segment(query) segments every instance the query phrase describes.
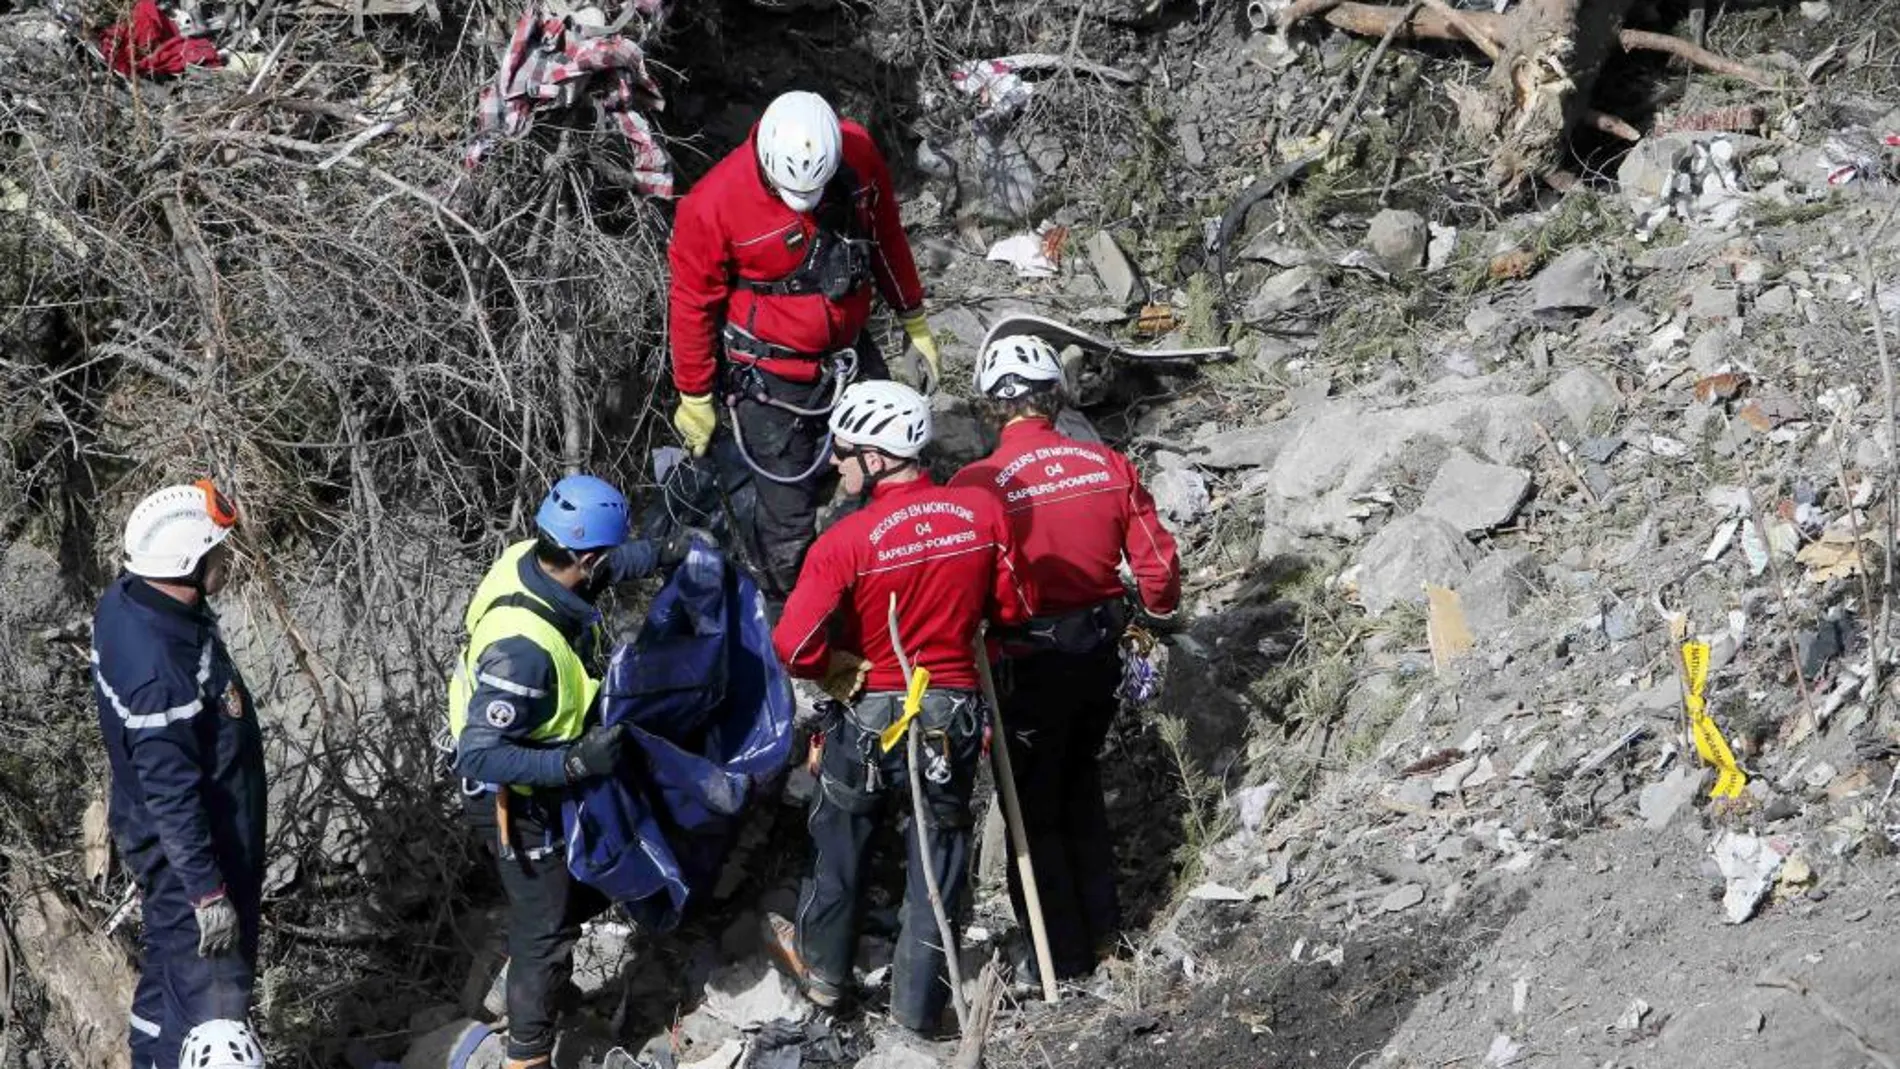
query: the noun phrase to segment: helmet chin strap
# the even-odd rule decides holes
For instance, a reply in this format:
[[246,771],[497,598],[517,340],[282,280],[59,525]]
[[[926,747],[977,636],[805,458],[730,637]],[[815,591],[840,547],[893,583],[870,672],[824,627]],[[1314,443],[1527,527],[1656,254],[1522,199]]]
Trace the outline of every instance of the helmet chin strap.
[[863,495],[867,495],[879,484],[887,478],[900,474],[916,466],[918,461],[914,459],[895,458],[888,454],[877,451],[882,455],[895,462],[894,466],[886,467],[875,473],[870,471],[864,459],[868,449],[854,454],[852,458],[858,463],[863,480]]

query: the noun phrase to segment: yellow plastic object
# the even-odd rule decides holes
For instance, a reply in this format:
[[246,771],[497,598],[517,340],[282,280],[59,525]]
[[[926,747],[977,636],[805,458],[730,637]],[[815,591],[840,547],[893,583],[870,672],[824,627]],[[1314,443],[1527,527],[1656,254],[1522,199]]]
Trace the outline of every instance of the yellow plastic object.
[[924,667],[919,666],[913,669],[904,702],[903,713],[899,719],[881,732],[879,740],[881,752],[888,753],[903,739],[907,730],[920,711],[922,700],[930,679],[930,674]]
[[1746,775],[1739,769],[1726,739],[1706,710],[1705,692],[1709,671],[1710,649],[1708,643],[1696,641],[1683,644],[1681,651],[1687,686],[1685,701],[1697,750],[1704,761],[1718,770],[1718,778],[1710,793],[1711,798],[1738,798],[1747,782]]

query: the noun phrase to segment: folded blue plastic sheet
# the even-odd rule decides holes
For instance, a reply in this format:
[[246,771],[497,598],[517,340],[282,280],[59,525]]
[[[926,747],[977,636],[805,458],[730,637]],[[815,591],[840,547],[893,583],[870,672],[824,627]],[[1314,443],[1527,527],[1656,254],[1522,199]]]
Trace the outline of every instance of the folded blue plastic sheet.
[[791,751],[794,711],[790,680],[774,655],[764,601],[751,579],[713,548],[697,544],[653,603],[638,636],[614,650],[601,690],[602,720],[631,728],[634,753],[621,777],[597,781],[572,793],[566,808],[569,871],[626,908],[637,922],[662,929],[674,926],[694,895],[708,893],[737,832],[739,816],[757,788],[783,773]]

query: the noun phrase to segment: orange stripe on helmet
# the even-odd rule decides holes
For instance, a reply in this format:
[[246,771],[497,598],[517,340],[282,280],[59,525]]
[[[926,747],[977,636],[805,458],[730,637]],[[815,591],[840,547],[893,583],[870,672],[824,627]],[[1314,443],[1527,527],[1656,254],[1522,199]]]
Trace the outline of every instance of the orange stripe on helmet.
[[238,518],[234,507],[230,501],[214,484],[210,479],[199,479],[192,484],[205,494],[207,513],[215,525],[221,528],[230,528],[236,525]]

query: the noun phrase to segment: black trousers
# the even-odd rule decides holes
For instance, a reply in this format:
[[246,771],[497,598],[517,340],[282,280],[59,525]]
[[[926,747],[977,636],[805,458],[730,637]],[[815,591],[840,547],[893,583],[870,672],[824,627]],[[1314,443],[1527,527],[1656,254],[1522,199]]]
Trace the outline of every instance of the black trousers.
[[796,921],[799,955],[815,979],[835,992],[844,992],[850,979],[861,915],[866,847],[887,805],[902,808],[908,854],[899,943],[894,953],[890,1013],[901,1025],[926,1034],[935,1031],[949,997],[943,950],[923,873],[926,862],[932,866],[953,925],[967,886],[972,820],[969,805],[981,751],[982,706],[968,691],[928,691],[919,719],[924,754],[941,756],[950,774],[944,783],[922,782],[930,830],[930,856],[924,859],[912,824],[907,745],[900,741],[887,755],[878,751],[878,731],[901,716],[901,694],[869,694],[859,701],[855,710],[828,728],[820,769],[820,785],[809,810],[808,827],[814,846],[813,874],[802,889]]
[[573,950],[583,923],[605,911],[610,902],[596,890],[571,878],[561,840],[558,806],[517,797],[514,801],[511,820],[516,848],[512,860],[500,856],[494,795],[467,799],[466,812],[469,823],[495,858],[508,905],[506,1002],[509,1024],[506,1054],[509,1059],[530,1060],[551,1054],[556,1039],[557,997],[571,976]]
[[[828,376],[817,383],[795,382],[728,361],[724,372],[727,393],[738,391],[740,398],[733,412],[747,454],[764,471],[787,479],[817,468],[804,479],[783,483],[749,471],[757,499],[747,545],[761,573],[761,584],[768,598],[782,603],[796,581],[803,560],[814,538],[818,506],[834,489],[837,477],[821,453],[828,430],[828,415],[802,416],[750,399],[756,388],[772,399],[806,409],[823,406],[837,388]],[[859,379],[889,378],[884,359],[867,331],[857,341]]]
[[[1115,936],[1120,922],[1113,853],[1104,797],[1099,755],[1118,707],[1119,651],[1112,640],[1091,653],[1043,652],[1009,660],[1002,703],[1010,753],[1057,978],[1083,976],[1094,970],[1097,949]],[[1028,918],[1019,876],[1014,865],[1008,868],[1009,887],[1016,914],[1026,927]]]

